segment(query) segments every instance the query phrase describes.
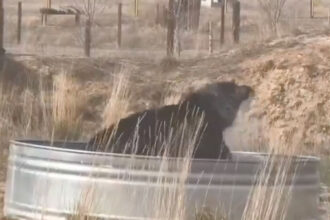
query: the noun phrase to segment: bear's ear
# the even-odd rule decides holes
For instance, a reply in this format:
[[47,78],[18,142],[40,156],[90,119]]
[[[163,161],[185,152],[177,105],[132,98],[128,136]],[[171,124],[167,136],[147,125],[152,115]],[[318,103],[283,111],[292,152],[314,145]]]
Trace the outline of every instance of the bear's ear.
[[210,109],[216,101],[216,96],[212,94],[208,93],[200,92],[196,92],[191,94],[186,98],[185,102],[186,102],[194,106],[196,106],[200,107],[204,109]]
[[196,92],[200,94],[200,95],[207,96],[218,96],[219,92],[219,83],[211,83],[209,84],[208,84],[201,89]]
[[253,92],[252,88],[251,88],[247,86],[238,86],[237,88],[236,86],[235,93],[237,96],[238,97],[248,97],[252,95],[253,93]]
[[200,98],[200,94],[199,94],[195,92],[193,93],[187,94],[182,101],[187,102],[191,103],[189,104],[194,104],[198,103]]
[[232,78],[227,81],[234,84],[236,84],[236,82],[234,78]]

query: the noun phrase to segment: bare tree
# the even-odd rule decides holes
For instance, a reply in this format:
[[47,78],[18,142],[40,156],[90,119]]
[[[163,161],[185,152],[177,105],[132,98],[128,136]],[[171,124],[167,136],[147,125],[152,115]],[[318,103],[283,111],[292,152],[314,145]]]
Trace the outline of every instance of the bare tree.
[[187,19],[184,15],[183,11],[185,7],[184,6],[185,1],[181,0],[180,0],[176,3],[175,12],[175,24],[176,22],[175,31],[175,39],[174,44],[175,50],[178,56],[180,56],[181,52],[181,41],[182,29],[184,28],[187,22],[186,18]]
[[201,4],[201,0],[176,0],[174,6],[175,30],[175,39],[174,43],[175,51],[179,57],[182,49],[182,34],[184,30],[192,30],[196,31],[198,29],[199,23],[200,10]]
[[77,2],[76,0],[76,5],[81,14],[85,16],[85,24],[83,30],[84,30],[82,35],[81,33],[82,38],[81,41],[83,42],[84,48],[84,52],[87,57],[90,57],[91,48],[92,40],[92,28],[94,24],[96,14],[101,14],[105,8],[105,4],[106,5],[104,0],[78,0]]
[[173,0],[169,0],[168,4],[167,19],[167,55],[168,57],[172,57],[174,54],[174,47],[175,29],[176,22],[175,19],[175,1]]
[[281,15],[282,17],[284,7],[287,1],[288,0],[258,0],[259,8],[260,6],[263,15],[264,15],[270,30],[273,32],[271,33],[278,35],[278,26],[280,21]]

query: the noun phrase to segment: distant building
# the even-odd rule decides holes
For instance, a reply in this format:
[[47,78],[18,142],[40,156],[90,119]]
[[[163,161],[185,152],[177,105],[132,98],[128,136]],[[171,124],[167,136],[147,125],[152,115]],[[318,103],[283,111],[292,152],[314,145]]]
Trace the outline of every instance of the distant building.
[[201,3],[202,6],[207,7],[220,7],[222,0],[202,0]]

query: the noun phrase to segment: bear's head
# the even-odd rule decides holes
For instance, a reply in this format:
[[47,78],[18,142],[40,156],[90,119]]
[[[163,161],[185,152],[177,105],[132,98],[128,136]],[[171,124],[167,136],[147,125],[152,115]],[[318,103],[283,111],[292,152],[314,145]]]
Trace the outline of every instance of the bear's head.
[[209,84],[185,97],[184,101],[192,103],[200,107],[206,111],[215,113],[218,116],[225,122],[226,122],[226,126],[230,126],[234,120],[241,104],[241,103],[254,95],[254,91],[251,87],[244,85],[238,85],[234,82],[219,82],[215,83]]

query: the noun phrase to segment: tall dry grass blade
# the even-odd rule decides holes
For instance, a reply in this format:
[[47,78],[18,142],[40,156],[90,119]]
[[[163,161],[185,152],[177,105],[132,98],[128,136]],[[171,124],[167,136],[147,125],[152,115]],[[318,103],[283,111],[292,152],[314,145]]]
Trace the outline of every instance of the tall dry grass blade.
[[126,71],[121,71],[118,76],[114,77],[112,83],[112,89],[105,108],[103,112],[104,126],[107,127],[117,122],[122,118],[127,115],[130,101],[131,97],[130,85],[129,80],[129,75]]
[[291,136],[281,136],[281,134],[275,135],[269,138],[269,153],[259,173],[256,177],[256,183],[251,192],[243,214],[242,220],[261,220],[265,219],[274,220],[283,220],[287,218],[287,213],[290,200],[296,172],[299,167],[293,165],[294,156],[299,153],[297,143],[299,143],[301,134],[298,132],[295,134],[291,134]]
[[171,105],[178,104],[180,100],[182,95],[180,93],[176,92],[175,93],[175,89],[174,86],[169,86],[165,91],[165,93],[161,104],[166,105]]
[[[152,216],[157,219],[164,219],[168,220],[172,219],[176,220],[187,219],[191,218],[187,215],[186,204],[186,183],[191,165],[191,161],[196,145],[198,145],[200,138],[203,133],[205,128],[204,119],[204,115],[201,115],[196,112],[191,120],[186,119],[178,128],[173,130],[165,139],[164,149],[165,148],[164,154],[162,157],[162,164],[158,174],[157,185],[160,185],[157,192],[153,195],[154,207],[154,212]],[[181,159],[168,159],[167,156],[172,147],[178,148],[178,155]],[[175,177],[167,177],[166,173],[175,171]]]
[[92,184],[88,184],[81,193],[79,199],[76,203],[73,208],[73,212],[74,214],[69,216],[67,220],[95,220],[99,218],[92,216],[93,208],[96,207],[99,201],[97,200],[95,191],[96,189],[94,185]]
[[65,139],[72,140],[78,139],[81,133],[82,123],[82,110],[85,104],[85,99],[80,95],[79,91],[79,87],[73,78],[69,76],[65,73],[61,73],[55,77],[54,81],[52,99],[52,108],[53,130],[55,138]]

